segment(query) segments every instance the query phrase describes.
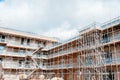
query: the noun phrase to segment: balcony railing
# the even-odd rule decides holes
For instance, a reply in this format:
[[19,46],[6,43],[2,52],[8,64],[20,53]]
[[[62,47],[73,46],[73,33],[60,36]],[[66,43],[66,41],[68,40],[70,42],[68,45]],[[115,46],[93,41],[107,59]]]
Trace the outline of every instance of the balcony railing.
[[57,65],[59,64],[47,66],[47,69],[57,69],[61,68],[59,69],[68,68],[73,68],[74,67],[74,63],[70,64],[63,64]]
[[59,56],[67,55],[72,53],[78,50],[75,48],[71,48],[61,51],[57,52],[57,53],[50,54],[49,53],[48,58],[53,58]]
[[71,63],[67,64],[69,63],[63,64],[65,63],[61,64],[56,64],[56,65],[54,64],[52,65],[53,64],[49,65],[40,66],[40,68],[47,69],[59,69],[70,68],[74,68],[78,67],[76,68],[83,67],[97,67],[104,64],[105,65],[107,65],[112,64],[110,65],[115,64],[120,64],[120,58],[107,58],[103,59],[98,61],[100,62],[94,61],[90,63],[83,62],[83,64],[75,62],[76,63]]
[[9,56],[10,56],[23,57],[27,56],[28,55],[32,55],[32,52],[27,53],[29,52],[24,53],[18,52],[13,52],[7,51],[3,50],[5,51],[0,51],[0,55]]
[[120,23],[120,16],[118,17],[113,19],[102,24],[101,27],[103,28],[107,28]]
[[20,42],[22,41],[18,40],[19,41],[11,40],[7,39],[9,38],[4,39],[0,38],[0,42],[2,43],[6,43],[8,47],[9,46],[16,46],[28,48],[35,48],[36,49],[40,47],[46,47],[42,44],[38,44],[40,45],[31,43],[29,45],[26,43],[22,44]]
[[[98,48],[99,46],[100,45],[101,45],[105,43],[113,42],[118,41],[120,40],[120,30],[118,34],[115,34],[109,37],[105,38],[100,42],[102,43],[98,43]],[[94,48],[96,48],[95,44],[89,44],[91,45],[84,44],[84,46],[80,45],[76,47],[78,50],[84,50]]]
[[34,65],[30,64],[19,64],[15,62],[2,62],[3,69],[4,68],[8,68],[21,69],[34,69],[36,67]]
[[38,47],[38,45],[36,44],[30,44],[28,45],[27,43],[21,44],[19,40],[18,42],[16,41],[8,41],[7,43],[8,47],[9,45],[12,46],[16,46],[28,48],[33,48],[37,49]]
[[[81,68],[82,66],[85,67],[90,67],[95,66],[108,65],[116,64],[120,64],[120,55],[119,57],[120,50],[115,50],[117,51],[113,51],[109,53],[106,52],[102,53],[102,52],[99,54],[94,53],[90,55],[88,55],[89,56],[96,56],[96,60],[90,59],[92,60],[88,59],[90,60],[82,60],[83,62],[83,64],[81,64]],[[86,56],[84,55],[82,55],[84,58],[87,57],[87,55]],[[98,56],[98,57],[97,58],[97,56]],[[100,58],[100,56],[101,56],[101,57]],[[79,66],[80,66],[80,65],[79,64]]]
[[60,43],[57,43],[53,45],[45,47],[46,49],[50,49],[64,44],[71,41],[76,40],[81,37],[79,35],[75,35],[75,36],[70,38],[70,39],[64,41],[60,41]]
[[[59,62],[48,63],[50,64],[45,63],[47,64],[40,63],[39,68],[46,69],[59,69],[60,68],[61,69],[66,68],[81,67],[91,67],[95,66],[93,67],[97,66],[96,67],[105,64],[103,65],[107,65],[111,64],[109,65],[116,64],[120,64],[120,60],[119,56],[116,56],[120,54],[119,53],[120,51],[116,51],[116,53],[112,52],[114,54],[111,54],[115,56],[114,57],[106,58],[104,57],[100,59],[98,58],[99,59],[95,61],[94,59],[93,61],[91,60],[90,64],[88,61],[86,64],[86,60],[84,63],[83,61],[83,64],[77,62],[73,63],[65,63],[67,64],[64,63],[60,64],[56,64],[56,65],[53,63],[57,63]],[[22,67],[29,68],[34,68],[29,65],[21,65],[13,63],[6,63],[5,62],[4,67],[8,68],[24,68]],[[101,53],[101,55],[103,54],[107,54],[105,53]],[[94,54],[93,56],[95,56]],[[7,67],[6,66],[7,64]],[[9,65],[11,66],[8,66]]]
[[4,42],[5,44],[6,40],[1,38],[0,37],[0,42],[4,43],[2,42]]
[[[84,50],[94,48],[96,48],[95,44],[92,44],[88,46],[87,45],[85,46],[86,45],[82,46],[81,45],[74,48],[72,48],[72,47],[65,50],[59,51],[58,52],[47,55],[41,55],[35,57],[43,58],[47,58],[45,59],[49,58],[53,58],[58,56],[62,56],[65,55],[70,54],[78,50]],[[100,45],[102,45],[104,43],[106,43],[114,41],[119,41],[120,39],[120,32],[119,34],[115,34],[113,39],[113,36],[112,35],[109,39],[108,41],[108,39],[104,39],[103,41]],[[99,44],[98,46],[99,48]]]
[[109,37],[105,38],[104,38],[102,43],[106,43],[110,42],[119,41],[120,39],[120,32],[117,34],[115,34]]
[[48,56],[47,55],[43,55],[39,54],[41,55],[34,54],[33,57],[36,58],[48,59]]

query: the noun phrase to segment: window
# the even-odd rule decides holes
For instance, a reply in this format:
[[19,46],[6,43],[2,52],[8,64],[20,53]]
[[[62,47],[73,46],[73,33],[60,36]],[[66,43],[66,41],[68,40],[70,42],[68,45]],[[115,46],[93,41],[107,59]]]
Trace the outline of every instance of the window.
[[22,60],[19,60],[19,67],[22,67]]
[[27,68],[30,68],[30,63],[28,59],[27,59],[25,63]]
[[92,56],[87,56],[86,58],[85,56],[85,61],[86,65],[91,65],[93,62]]
[[79,67],[80,63],[80,55],[78,55],[76,59],[77,59],[77,64]]
[[41,47],[41,41],[38,41],[38,47]]
[[46,46],[46,42],[43,42],[43,45]]
[[114,80],[114,72],[110,70],[109,73],[108,78],[109,76],[109,80]]
[[95,76],[92,76],[90,71],[88,69],[86,72],[85,70],[84,78],[85,76],[85,80],[96,80]]
[[6,36],[2,35],[2,39],[5,39],[5,37]]
[[61,59],[61,64],[64,64],[64,59]]
[[2,40],[0,41],[4,42],[5,40],[5,36],[3,35],[1,36]]
[[104,34],[102,38],[103,38],[103,43],[111,42],[110,41],[110,34]]
[[62,63],[59,65],[64,66],[64,59],[61,59],[60,63]]
[[114,72],[110,70],[108,71],[108,75],[106,74],[103,75],[103,80],[114,80]]
[[21,43],[23,46],[24,42],[24,38],[21,38]]
[[23,55],[24,52],[23,49],[20,49],[19,53],[21,54],[19,55]]
[[60,77],[64,78],[64,75],[62,70],[60,73]]
[[0,46],[0,51],[1,53],[4,49],[4,46]]
[[30,45],[30,39],[27,39],[27,45]]
[[80,70],[76,71],[77,80],[81,80],[80,79],[81,72],[79,71]]
[[108,63],[112,62],[112,53],[111,53],[108,51],[104,52],[107,53],[105,55],[106,63]]
[[2,58],[0,58],[0,64],[2,64]]
[[68,80],[73,80],[73,75],[72,77],[73,73],[71,70],[69,73]]
[[73,66],[73,61],[71,57],[69,60],[69,66]]

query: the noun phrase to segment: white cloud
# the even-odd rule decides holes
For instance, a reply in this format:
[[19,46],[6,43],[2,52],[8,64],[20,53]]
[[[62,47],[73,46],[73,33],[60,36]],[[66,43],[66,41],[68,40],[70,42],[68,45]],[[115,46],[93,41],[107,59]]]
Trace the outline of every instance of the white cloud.
[[44,34],[52,37],[52,36],[55,37],[57,36],[60,40],[67,40],[67,39],[72,37],[77,34],[77,29],[76,28],[72,29],[69,28],[71,28],[71,24],[69,22],[65,21],[60,25],[60,26],[49,31],[44,33]]
[[94,15],[101,15],[103,12],[104,7],[103,6],[101,2],[91,2],[93,1],[89,2],[91,1],[85,1],[87,2],[83,2],[80,6],[78,2],[77,4],[77,7],[76,14],[78,18],[79,18],[85,15],[93,16]]
[[37,1],[29,0],[6,0],[5,2],[0,4],[1,9],[0,7],[1,12],[0,13],[0,17],[2,21],[2,23],[1,21],[2,25],[7,26],[7,27],[14,26],[13,28],[15,27],[16,29],[16,25],[18,27],[21,27],[25,29],[26,31],[27,29],[25,28],[32,27],[37,23],[39,22],[37,21],[42,21],[44,17],[47,7],[47,0],[42,0],[44,1],[40,0],[35,0]]
[[42,35],[46,35],[54,37],[58,37],[62,39],[66,39],[77,33],[77,29],[80,29],[89,24],[90,24],[95,21],[99,22],[103,22],[105,21],[113,18],[119,16],[120,12],[120,0],[5,0],[4,2],[0,2],[0,25],[3,26],[10,28],[14,28],[20,30],[28,31],[37,33]]

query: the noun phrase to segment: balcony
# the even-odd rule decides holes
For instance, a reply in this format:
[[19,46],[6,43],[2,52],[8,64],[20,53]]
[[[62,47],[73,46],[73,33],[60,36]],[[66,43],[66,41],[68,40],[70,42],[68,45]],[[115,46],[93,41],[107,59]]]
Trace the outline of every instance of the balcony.
[[74,67],[73,63],[71,64],[59,64],[48,66],[47,65],[47,69],[64,69],[73,68]]
[[120,31],[116,33],[114,33],[114,41],[120,41]]
[[34,53],[33,58],[45,59],[48,59],[48,56],[47,55],[43,55],[39,54],[41,55],[35,54]]
[[108,28],[112,26],[116,25],[120,23],[120,17],[116,17],[118,18],[115,18],[102,24],[101,26],[103,29]]
[[115,34],[108,37],[103,38],[102,43],[105,44],[103,43],[115,42],[120,41],[120,31],[116,31],[112,34]]
[[[116,50],[118,51],[107,52],[101,53],[97,55],[95,53],[92,53],[94,54],[90,56],[95,56],[96,55],[96,60],[91,59],[90,61],[90,59],[86,61],[83,61],[84,64],[81,66],[86,67],[92,67],[92,66],[96,67],[110,65],[119,65],[120,63],[120,53],[119,55],[120,51],[120,50]],[[84,56],[85,56],[85,55],[84,54]]]
[[104,45],[109,44],[113,42],[117,42],[120,41],[120,31],[118,31],[114,33],[115,34],[108,37],[104,37],[101,42],[99,40],[98,44],[97,42],[95,47],[95,43],[90,43],[90,45],[84,44],[84,46],[80,45],[81,46],[77,46],[78,51],[79,50],[82,50],[95,49],[95,48],[100,46],[104,44]]
[[27,53],[15,52],[6,51],[4,50],[5,51],[0,51],[0,55],[7,56],[9,56],[20,57],[24,57],[28,55],[32,55],[32,52]]
[[66,55],[71,54],[76,51],[77,51],[77,48],[68,48],[68,49],[60,51],[56,53],[50,54],[49,53],[48,58],[54,58],[55,57],[62,56]]
[[19,40],[18,42],[16,41],[8,41],[7,44],[7,46],[12,46],[25,48],[36,49],[38,49],[38,45],[32,44],[28,45],[27,43],[25,44],[21,44]]
[[5,39],[0,38],[0,43],[2,43],[6,44],[7,43]]
[[115,54],[114,52],[114,57],[110,57],[106,58],[102,61],[104,61],[104,64],[109,65],[109,64],[114,65],[114,64],[119,65],[120,63],[120,54],[119,56],[120,50],[117,50]]
[[35,67],[31,64],[20,64],[16,62],[2,62],[2,64],[3,68],[8,69],[32,69],[37,68]]

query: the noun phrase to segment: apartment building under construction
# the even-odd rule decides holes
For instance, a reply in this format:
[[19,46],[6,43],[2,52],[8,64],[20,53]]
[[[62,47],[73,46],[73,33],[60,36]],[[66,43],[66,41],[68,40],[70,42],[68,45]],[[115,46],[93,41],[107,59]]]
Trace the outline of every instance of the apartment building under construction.
[[5,80],[19,80],[22,78],[21,77],[27,80],[40,80],[40,75],[44,75],[45,76],[45,80],[50,80],[54,77],[60,78],[56,80],[120,80],[120,17],[116,18],[106,22],[101,25],[92,24],[90,25],[86,28],[82,30],[80,30],[78,35],[66,41],[61,43],[57,41],[57,40],[53,38],[35,35],[32,34],[13,30],[4,28],[0,28],[0,67],[1,73],[0,78],[2,78]]

